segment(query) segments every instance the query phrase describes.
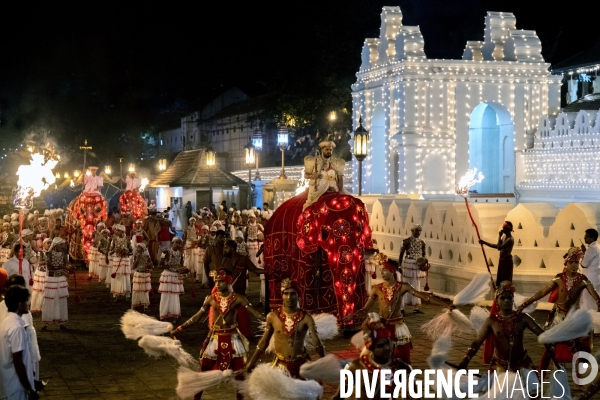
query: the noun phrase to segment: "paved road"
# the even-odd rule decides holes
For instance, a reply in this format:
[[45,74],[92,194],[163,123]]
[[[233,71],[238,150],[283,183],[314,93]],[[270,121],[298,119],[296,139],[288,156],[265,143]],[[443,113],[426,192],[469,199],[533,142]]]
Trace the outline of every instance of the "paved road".
[[[59,332],[53,325],[48,332],[40,332],[41,324],[39,315],[34,316],[42,358],[40,367],[42,379],[49,379],[47,387],[41,394],[43,398],[54,399],[178,399],[175,393],[177,364],[171,359],[154,360],[148,357],[135,341],[125,339],[118,326],[120,317],[131,305],[123,300],[112,304],[110,295],[104,291],[104,284],[85,282],[85,272],[78,272],[78,286],[81,303],[74,303],[74,286],[71,278],[70,283],[69,313],[70,319],[67,332]],[[412,356],[413,368],[426,368],[426,359],[430,352],[431,342],[417,330],[419,326],[437,314],[440,308],[425,305],[421,308],[425,314],[420,315],[408,314],[407,323],[414,337]],[[208,331],[207,327],[197,325],[190,328],[179,337],[185,349],[192,354],[197,354]],[[181,297],[183,321],[195,313],[208,293],[208,289],[198,290],[196,299],[190,296],[191,283],[185,285],[188,293]],[[342,336],[325,344],[326,351],[334,352],[343,359],[355,357],[358,353]],[[464,335],[454,339],[450,360],[459,363],[474,335]],[[225,386],[205,392],[203,399],[235,399],[234,389]],[[159,271],[154,271],[153,278],[155,295],[151,299],[149,315],[158,316],[159,296],[157,292]],[[527,347],[533,359],[537,364],[541,355],[542,348],[536,344],[533,335],[528,333],[526,337]],[[249,293],[250,301],[256,304],[258,300],[259,281],[257,277],[252,277]],[[547,311],[535,311],[534,316],[540,323],[544,321]],[[329,398],[337,388],[325,386],[325,398]],[[480,357],[476,356],[470,366],[481,368]],[[255,348],[258,338],[251,338],[251,352]],[[595,344],[600,344],[596,337]]]

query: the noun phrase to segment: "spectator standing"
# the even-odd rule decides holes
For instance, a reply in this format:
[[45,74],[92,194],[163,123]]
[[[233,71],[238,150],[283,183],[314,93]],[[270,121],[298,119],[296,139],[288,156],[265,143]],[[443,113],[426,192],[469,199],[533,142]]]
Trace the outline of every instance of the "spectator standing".
[[29,339],[26,333],[26,323],[20,316],[29,313],[28,302],[30,295],[28,290],[23,286],[16,285],[9,288],[6,293],[5,300],[9,313],[7,317],[0,325],[0,375],[2,382],[0,397],[15,400],[38,399],[39,395],[34,390],[35,386],[31,358]]

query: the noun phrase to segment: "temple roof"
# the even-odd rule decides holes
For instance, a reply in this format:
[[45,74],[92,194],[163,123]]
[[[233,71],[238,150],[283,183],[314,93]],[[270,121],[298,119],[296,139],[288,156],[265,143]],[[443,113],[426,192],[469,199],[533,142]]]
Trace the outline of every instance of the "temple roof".
[[212,187],[221,187],[248,186],[246,182],[232,174],[223,170],[216,166],[209,170],[205,162],[204,149],[181,151],[166,170],[148,184],[149,187],[209,187],[212,181]]

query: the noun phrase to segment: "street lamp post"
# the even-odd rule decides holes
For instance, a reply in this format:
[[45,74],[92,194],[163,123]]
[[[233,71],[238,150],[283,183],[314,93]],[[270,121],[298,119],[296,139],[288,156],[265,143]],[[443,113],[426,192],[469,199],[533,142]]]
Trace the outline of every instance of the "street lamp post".
[[354,155],[357,160],[359,165],[358,170],[358,195],[361,196],[362,194],[362,161],[366,158],[368,150],[369,132],[363,128],[362,123],[362,116],[359,120],[359,127],[355,130],[354,135],[353,151]]
[[335,111],[331,111],[328,116],[330,129],[330,134],[334,135],[333,134],[333,125],[335,121],[337,118],[337,114]]
[[244,148],[245,152],[245,163],[248,168],[249,185],[248,196],[248,208],[252,208],[252,185],[251,170],[254,165],[255,167],[255,148],[251,139],[248,143]]
[[253,137],[252,138],[252,142],[255,148],[256,168],[256,172],[254,180],[256,181],[260,181],[261,179],[259,171],[259,169],[258,152],[262,150],[263,145],[263,141],[262,134],[258,126],[257,126],[254,131]]
[[120,184],[120,190],[122,190],[123,176],[123,172],[122,163],[123,157],[119,156],[118,155],[120,170],[120,175],[121,179]]
[[212,176],[212,167],[216,165],[216,157],[214,149],[213,151],[212,143],[209,143],[207,148],[206,151],[206,163],[208,167],[209,171],[209,209],[211,209],[213,199]]
[[284,152],[288,147],[288,140],[289,134],[286,126],[282,123],[279,127],[277,136],[278,144],[280,148],[282,157],[282,167],[281,174],[279,179],[288,179],[285,175],[284,162]]

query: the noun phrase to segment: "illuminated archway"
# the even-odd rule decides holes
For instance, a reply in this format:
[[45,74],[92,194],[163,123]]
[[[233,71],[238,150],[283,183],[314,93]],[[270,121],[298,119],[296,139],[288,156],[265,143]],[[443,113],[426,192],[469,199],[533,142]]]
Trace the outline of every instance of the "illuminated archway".
[[477,168],[486,177],[483,181],[471,188],[479,193],[513,193],[515,177],[514,142],[514,125],[509,112],[502,104],[494,102],[483,102],[476,106],[471,114],[469,126],[469,168]]
[[387,179],[386,173],[387,161],[386,155],[388,151],[386,147],[386,138],[385,113],[383,105],[377,105],[374,110],[371,120],[370,135],[371,144],[370,149],[370,156],[371,160],[370,167],[370,175],[367,179],[367,186],[365,192],[373,194],[381,194],[388,193],[386,185]]

